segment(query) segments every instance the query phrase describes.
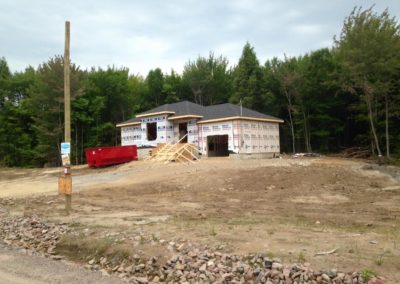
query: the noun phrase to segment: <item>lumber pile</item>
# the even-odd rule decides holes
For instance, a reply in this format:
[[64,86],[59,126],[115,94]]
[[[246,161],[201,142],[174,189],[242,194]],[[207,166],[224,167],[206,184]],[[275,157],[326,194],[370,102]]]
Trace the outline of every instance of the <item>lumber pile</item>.
[[348,158],[369,158],[371,155],[371,151],[369,148],[365,147],[351,147],[353,148],[348,148],[342,151],[341,154],[343,157]]
[[193,144],[185,143],[180,143],[185,137],[184,135],[177,143],[173,144],[169,143],[165,144],[161,144],[156,148],[152,150],[150,155],[147,160],[151,160],[156,161],[168,163],[169,162],[187,162],[192,163],[198,159],[198,151],[197,147]]

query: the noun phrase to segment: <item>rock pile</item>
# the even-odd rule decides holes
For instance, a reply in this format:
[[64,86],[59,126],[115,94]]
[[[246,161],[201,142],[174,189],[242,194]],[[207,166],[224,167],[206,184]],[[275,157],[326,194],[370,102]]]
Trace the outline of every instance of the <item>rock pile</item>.
[[[308,264],[301,264],[283,265],[279,259],[272,259],[262,254],[246,255],[240,255],[228,254],[206,247],[201,248],[184,241],[173,241],[157,240],[156,242],[167,247],[174,255],[166,262],[156,257],[144,258],[138,255],[130,256],[116,264],[105,256],[89,259],[86,265],[88,269],[100,271],[105,275],[113,274],[128,282],[137,284],[156,283],[255,283],[278,284],[298,284],[302,283],[319,284],[384,284],[384,279],[380,277],[374,277],[365,280],[360,272],[342,273],[335,270],[325,271],[313,271]],[[54,224],[45,222],[35,215],[31,217],[8,217],[0,219],[0,238],[10,245],[24,248],[28,251],[33,251],[45,256],[58,260],[63,257],[54,254],[54,250],[61,236],[67,232],[73,233],[66,224]],[[135,237],[143,239],[143,235]],[[122,238],[118,233],[117,238]],[[106,237],[112,237],[108,233]]]
[[68,226],[64,224],[53,224],[42,221],[38,216],[32,216],[28,217],[8,217],[0,219],[0,237],[7,244],[25,249],[29,251],[39,253],[45,256],[49,256],[56,259],[61,258],[58,256],[54,256],[54,251],[56,244],[60,237],[62,235],[68,232]]
[[182,249],[164,264],[158,262],[158,258],[154,257],[147,260],[142,259],[138,255],[132,258],[136,261],[122,263],[118,265],[111,265],[106,258],[94,259],[90,260],[87,266],[93,270],[101,270],[104,275],[113,274],[132,283],[138,284],[155,283],[253,283],[280,284],[298,284],[302,283],[319,284],[360,284],[364,283],[373,284],[384,284],[384,279],[380,277],[374,277],[365,280],[359,272],[343,273],[335,270],[325,271],[313,271],[308,264],[293,264],[288,266],[284,265],[277,259],[271,259],[261,254],[241,256],[223,253],[206,249],[190,248]]
[[347,284],[364,283],[383,283],[383,279],[373,279],[380,282],[369,282],[364,280],[357,272],[345,274],[333,270],[326,272],[321,272],[313,271],[308,265],[296,264],[285,266],[278,260],[273,260],[260,254],[243,256],[226,254],[195,249],[196,250],[187,251],[174,256],[162,267],[157,267],[153,261],[142,265],[141,270],[136,267],[133,268],[136,273],[133,277],[129,278],[130,282],[139,284],[164,282],[167,283],[255,283],[278,284],[293,284],[308,283],[317,284],[321,283],[325,284],[329,283],[336,284],[343,283]]

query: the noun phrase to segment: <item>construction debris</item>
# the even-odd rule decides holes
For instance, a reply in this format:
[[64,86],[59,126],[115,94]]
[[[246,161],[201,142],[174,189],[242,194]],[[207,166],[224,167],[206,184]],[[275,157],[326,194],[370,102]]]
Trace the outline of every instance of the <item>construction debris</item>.
[[309,152],[311,153],[297,153],[293,155],[294,158],[307,157],[320,157],[320,154]]
[[371,156],[371,152],[370,148],[366,147],[354,147],[345,149],[341,152],[341,156],[342,156],[346,158],[360,158],[365,159],[363,158],[368,158]]
[[329,251],[323,252],[321,252],[315,253],[315,256],[319,256],[332,254],[336,252],[337,252],[338,248],[336,248],[334,249]]

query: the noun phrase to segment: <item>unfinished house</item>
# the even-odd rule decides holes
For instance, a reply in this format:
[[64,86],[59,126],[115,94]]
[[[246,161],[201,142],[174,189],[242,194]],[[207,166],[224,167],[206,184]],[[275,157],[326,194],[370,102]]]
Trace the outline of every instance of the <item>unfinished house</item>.
[[163,105],[139,114],[134,118],[120,123],[116,125],[121,129],[121,145],[136,145],[140,147],[155,147],[159,144],[168,143],[175,143],[181,139],[180,143],[190,143],[196,145],[200,154],[210,156],[227,156],[231,154],[236,154],[248,156],[270,157],[280,152],[279,125],[284,120],[243,107],[228,103],[209,106],[203,106],[187,101]]

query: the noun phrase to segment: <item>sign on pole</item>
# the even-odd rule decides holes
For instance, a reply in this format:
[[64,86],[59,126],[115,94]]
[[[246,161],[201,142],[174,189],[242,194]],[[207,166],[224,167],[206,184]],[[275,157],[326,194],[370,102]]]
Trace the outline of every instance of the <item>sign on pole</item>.
[[62,142],[61,145],[61,152],[62,156],[64,154],[70,154],[71,152],[71,147],[70,142]]
[[62,165],[65,166],[70,166],[71,164],[70,160],[71,146],[69,142],[65,142],[61,143],[61,153]]

